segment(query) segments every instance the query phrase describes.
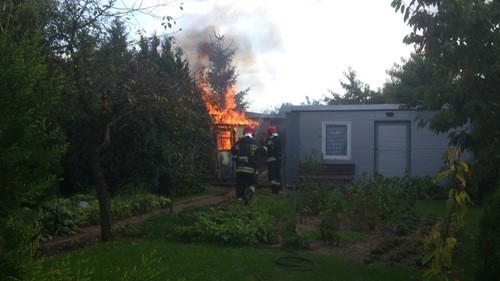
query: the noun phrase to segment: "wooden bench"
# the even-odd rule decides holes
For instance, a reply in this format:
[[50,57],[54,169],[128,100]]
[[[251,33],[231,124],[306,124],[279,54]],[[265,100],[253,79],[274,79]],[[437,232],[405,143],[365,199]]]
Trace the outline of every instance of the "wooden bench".
[[[310,177],[314,180],[325,181],[329,181],[327,180],[333,181],[337,180],[346,183],[350,182],[353,178],[355,173],[355,164],[325,164],[324,169],[317,174]],[[300,182],[304,182],[305,176],[303,175],[299,175],[294,178]]]

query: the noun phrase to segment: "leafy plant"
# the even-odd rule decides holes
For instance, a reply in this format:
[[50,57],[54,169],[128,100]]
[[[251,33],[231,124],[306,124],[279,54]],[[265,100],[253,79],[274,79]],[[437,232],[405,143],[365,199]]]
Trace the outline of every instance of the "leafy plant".
[[412,180],[408,170],[403,177],[385,178],[381,175],[377,175],[372,179],[365,174],[358,180],[349,185],[345,186],[344,190],[346,199],[349,203],[346,211],[347,215],[352,221],[355,226],[360,227],[366,224],[370,229],[374,229],[377,225],[382,224],[389,226],[394,223],[399,221],[412,210],[417,199],[421,196],[422,192],[421,187],[417,181]]
[[321,237],[324,242],[331,245],[338,245],[340,241],[340,233],[339,235],[340,228],[339,215],[336,209],[331,207],[329,208],[321,214],[321,218],[320,231]]
[[249,208],[245,208],[240,206],[232,210],[227,210],[223,208],[208,207],[202,208],[192,208],[189,212],[187,221],[192,222],[188,224],[184,223],[175,227],[175,237],[183,241],[216,243],[236,245],[266,243],[271,243],[276,241],[276,231],[273,217],[261,211]]
[[35,280],[39,271],[40,266],[43,260],[37,257],[39,246],[38,238],[40,230],[40,226],[36,226],[31,221],[33,220],[32,213],[27,216],[17,213],[7,219],[0,220],[0,271],[2,275],[2,280]]
[[300,174],[304,176],[305,180],[305,182],[307,182],[311,181],[311,177],[315,175],[321,171],[324,167],[325,163],[323,158],[321,157],[323,156],[318,156],[318,151],[314,149],[313,149],[311,153],[307,155],[306,155],[304,159],[297,157],[299,172]]
[[55,236],[68,235],[72,235],[77,233],[78,227],[78,223],[80,216],[69,209],[65,206],[61,204],[53,203],[44,203],[41,208],[42,218],[41,223],[42,227],[41,236],[42,240],[52,239]]
[[480,220],[480,232],[477,241],[477,251],[479,259],[479,265],[476,271],[477,280],[493,280],[499,276],[500,276],[500,228],[498,223],[500,219],[500,192],[497,188],[497,192],[490,197],[485,203],[483,215]]
[[430,263],[430,268],[425,271],[424,276],[428,278],[436,277],[442,280],[447,280],[446,273],[446,269],[451,267],[452,263],[452,252],[457,242],[456,232],[462,229],[464,225],[464,217],[467,211],[467,203],[470,203],[470,199],[466,191],[468,181],[471,176],[471,172],[467,164],[460,159],[462,151],[458,148],[451,147],[444,153],[444,167],[435,177],[436,182],[446,177],[451,181],[452,187],[449,192],[447,203],[447,208],[449,212],[448,218],[443,222],[438,222],[432,229],[430,233],[425,240],[425,249],[427,253],[421,262],[425,265]]
[[328,205],[328,201],[330,197],[330,194],[333,189],[333,184],[326,182],[321,182],[307,181],[302,184],[301,191],[303,197],[301,201],[301,211],[306,213],[315,214],[319,214],[326,209]]

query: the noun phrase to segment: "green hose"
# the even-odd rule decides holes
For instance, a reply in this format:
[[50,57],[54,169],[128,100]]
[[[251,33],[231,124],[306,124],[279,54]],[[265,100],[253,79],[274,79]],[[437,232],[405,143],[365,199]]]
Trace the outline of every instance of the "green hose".
[[309,259],[302,257],[299,253],[290,251],[285,249],[280,249],[285,252],[291,253],[294,255],[281,256],[275,259],[275,263],[280,266],[284,268],[289,270],[302,271],[309,271],[313,270],[317,268],[317,264],[313,261]]

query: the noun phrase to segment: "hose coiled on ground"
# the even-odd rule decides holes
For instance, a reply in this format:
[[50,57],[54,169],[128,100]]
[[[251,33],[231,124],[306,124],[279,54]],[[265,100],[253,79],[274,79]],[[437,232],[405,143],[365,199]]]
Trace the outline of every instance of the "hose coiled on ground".
[[293,254],[291,255],[282,255],[275,259],[275,262],[277,265],[289,270],[304,271],[309,271],[313,270],[317,268],[317,264],[313,261],[302,256],[299,253],[281,248],[281,251]]

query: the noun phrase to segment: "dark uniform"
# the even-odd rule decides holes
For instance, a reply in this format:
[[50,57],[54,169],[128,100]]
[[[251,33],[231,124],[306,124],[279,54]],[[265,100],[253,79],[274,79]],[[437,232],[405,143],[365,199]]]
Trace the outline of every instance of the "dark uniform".
[[[258,163],[258,157],[266,155],[266,149],[250,136],[248,135],[239,139],[231,148],[231,153],[235,155],[236,167],[236,196],[238,200],[244,200],[247,205],[255,191],[255,186],[257,185]],[[252,127],[251,133],[254,132]]]
[[281,167],[282,147],[282,143],[281,138],[276,134],[277,130],[274,126],[271,126],[275,128],[267,129],[270,134],[265,141],[265,146],[267,150],[266,160],[268,172],[268,178],[271,184],[272,192],[276,194],[279,193],[280,181],[281,178],[280,173]]

